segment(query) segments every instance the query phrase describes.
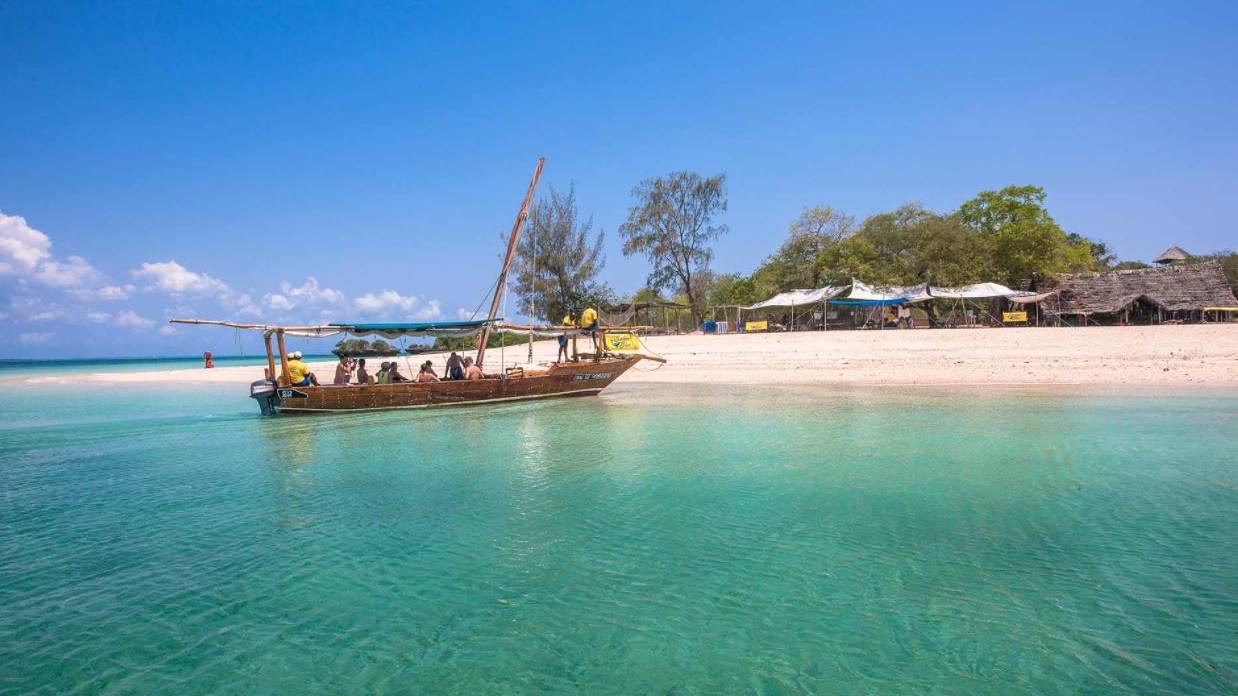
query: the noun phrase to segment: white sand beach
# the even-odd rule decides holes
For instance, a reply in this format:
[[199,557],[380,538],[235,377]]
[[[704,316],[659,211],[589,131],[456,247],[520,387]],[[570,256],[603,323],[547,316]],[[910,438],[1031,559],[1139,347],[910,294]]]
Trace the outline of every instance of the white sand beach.
[[[1121,327],[847,331],[757,334],[654,336],[643,339],[648,352],[668,359],[668,364],[642,363],[621,378],[621,382],[676,383],[903,385],[998,385],[1002,384],[1183,385],[1238,386],[1238,323],[1224,324]],[[226,367],[220,368],[91,374],[84,379],[114,383],[189,382],[246,384],[263,376],[260,367]],[[528,350],[524,346],[487,352],[487,370],[525,362]],[[405,374],[415,374],[415,364],[428,358],[442,371],[443,354],[400,357]],[[552,361],[557,347],[554,340],[534,343],[534,361]],[[311,364],[321,381],[330,383],[334,369],[331,361]],[[380,360],[371,358],[370,372],[376,371]]]

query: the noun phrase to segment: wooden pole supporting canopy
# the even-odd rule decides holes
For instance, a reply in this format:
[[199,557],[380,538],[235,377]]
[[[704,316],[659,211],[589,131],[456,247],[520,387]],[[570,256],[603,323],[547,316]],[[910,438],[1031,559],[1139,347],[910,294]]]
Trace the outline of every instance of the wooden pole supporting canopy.
[[283,329],[276,329],[276,337],[282,371],[278,379],[278,383],[282,386],[289,386],[289,369]]
[[274,381],[276,378],[274,359],[272,348],[271,331],[267,331],[263,333],[268,367],[267,378]]

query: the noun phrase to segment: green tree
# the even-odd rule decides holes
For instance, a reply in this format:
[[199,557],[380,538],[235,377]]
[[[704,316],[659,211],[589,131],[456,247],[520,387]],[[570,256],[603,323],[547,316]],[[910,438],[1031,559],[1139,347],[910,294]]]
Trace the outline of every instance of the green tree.
[[573,185],[565,195],[550,186],[548,196],[536,202],[531,211],[527,229],[518,245],[515,266],[516,279],[514,289],[526,312],[535,307],[536,314],[554,322],[570,311],[577,316],[583,307],[605,304],[612,296],[610,289],[596,279],[606,263],[603,251],[604,232],[600,230],[594,235],[592,218],[580,219]]
[[648,277],[648,286],[656,289],[681,288],[691,308],[693,324],[699,323],[705,297],[698,291],[695,281],[697,275],[708,267],[713,255],[711,243],[727,231],[726,226],[715,222],[715,218],[727,209],[725,174],[704,178],[693,172],[680,171],[641,182],[632,192],[637,202],[629,210],[627,220],[619,229],[624,240],[623,253],[627,256],[641,254],[651,261],[653,268]]
[[775,292],[790,289],[821,287],[825,269],[821,263],[821,258],[826,249],[854,233],[856,225],[854,218],[828,206],[814,206],[804,210],[800,216],[790,224],[789,236],[779,249],[758,268],[754,275],[759,279],[758,284]]
[[757,293],[752,279],[736,272],[717,275],[709,294],[709,306],[734,305],[750,305],[762,299]]
[[989,247],[992,268],[1002,282],[1013,287],[1020,287],[1025,283],[1034,289],[1044,278],[1068,271],[1084,270],[1094,265],[1091,243],[1082,237],[1073,242],[1052,217],[1045,206],[1046,195],[1042,187],[1035,186],[1010,186],[997,191],[982,191],[974,198],[962,204],[958,211],[959,218],[978,232]]

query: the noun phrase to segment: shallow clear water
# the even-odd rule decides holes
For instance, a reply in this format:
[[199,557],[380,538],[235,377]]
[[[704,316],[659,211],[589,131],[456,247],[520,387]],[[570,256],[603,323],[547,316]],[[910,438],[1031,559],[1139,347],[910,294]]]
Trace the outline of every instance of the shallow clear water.
[[428,412],[261,419],[241,388],[179,386],[171,389],[6,385],[0,397],[0,692],[305,693],[411,692],[760,693],[941,691],[955,693],[1234,692],[1238,681],[1238,398],[1224,395],[1162,396],[1011,390],[848,390],[634,387],[619,384],[601,398]]

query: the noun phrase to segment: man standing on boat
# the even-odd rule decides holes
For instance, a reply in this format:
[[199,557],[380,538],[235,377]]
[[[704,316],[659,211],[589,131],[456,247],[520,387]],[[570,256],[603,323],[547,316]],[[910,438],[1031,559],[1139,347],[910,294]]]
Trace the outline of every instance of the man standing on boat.
[[[569,362],[570,358],[568,350],[568,336],[566,332],[558,335],[558,352],[556,358],[556,362]],[[561,324],[564,328],[575,328],[575,320],[570,311],[563,317]]]
[[599,327],[598,316],[597,310],[592,307],[586,307],[581,316],[580,324],[581,328],[588,331],[596,354],[598,351],[598,336],[597,331]]

